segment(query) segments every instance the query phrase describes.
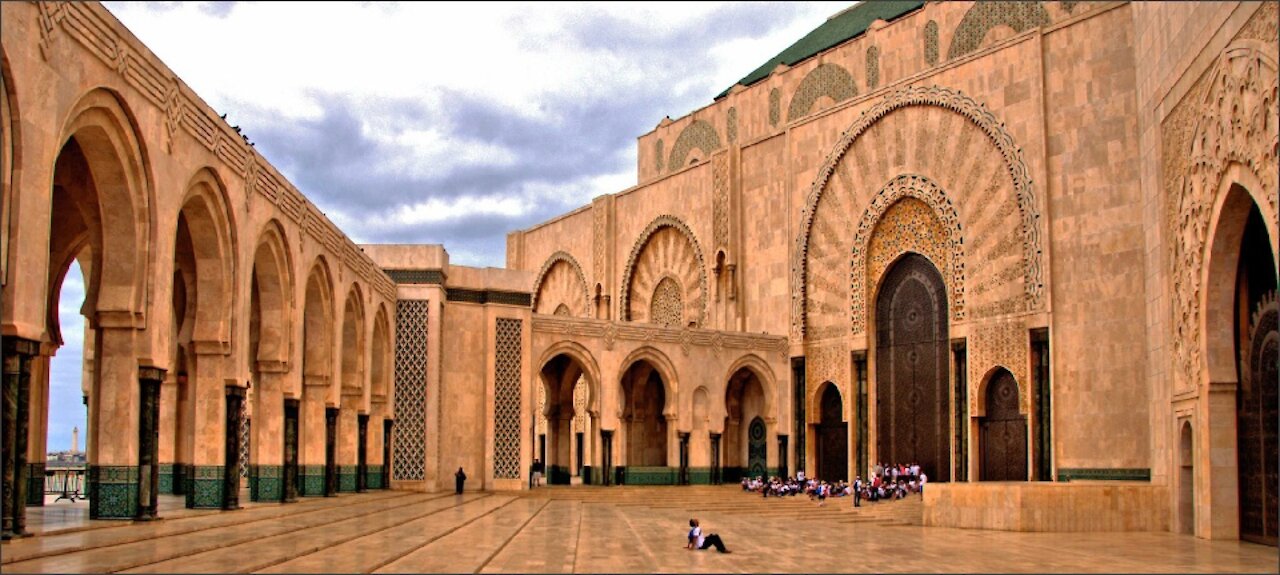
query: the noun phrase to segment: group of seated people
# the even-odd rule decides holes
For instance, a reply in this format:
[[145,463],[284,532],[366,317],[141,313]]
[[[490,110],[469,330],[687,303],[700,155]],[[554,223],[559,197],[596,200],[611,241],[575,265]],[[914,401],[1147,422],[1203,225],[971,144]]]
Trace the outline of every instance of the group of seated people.
[[866,480],[859,476],[851,483],[839,479],[833,483],[816,478],[806,478],[802,470],[792,477],[771,477],[767,480],[761,476],[743,478],[741,484],[744,492],[762,493],[762,497],[780,497],[804,494],[824,505],[827,498],[853,496],[856,505],[863,499],[872,501],[901,499],[913,494],[922,494],[928,478],[917,463],[892,465],[878,464],[868,470],[870,479]]

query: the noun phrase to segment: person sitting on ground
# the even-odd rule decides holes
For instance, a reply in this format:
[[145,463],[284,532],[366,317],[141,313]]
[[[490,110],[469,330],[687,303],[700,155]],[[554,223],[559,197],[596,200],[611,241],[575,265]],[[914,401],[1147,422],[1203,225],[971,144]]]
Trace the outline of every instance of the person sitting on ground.
[[703,535],[702,529],[697,518],[691,518],[689,524],[691,528],[688,534],[688,543],[685,549],[692,550],[703,550],[714,546],[720,553],[731,553],[725,546],[719,535],[714,533]]

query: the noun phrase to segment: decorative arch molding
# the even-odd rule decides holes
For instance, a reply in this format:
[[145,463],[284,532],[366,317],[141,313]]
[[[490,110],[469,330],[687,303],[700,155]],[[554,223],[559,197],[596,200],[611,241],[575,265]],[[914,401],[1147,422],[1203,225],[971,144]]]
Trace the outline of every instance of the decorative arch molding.
[[811,236],[819,202],[832,182],[832,176],[854,143],[874,125],[896,110],[914,107],[932,107],[945,109],[958,114],[982,132],[1001,157],[1003,164],[1002,172],[1008,175],[1019,213],[1022,259],[1021,265],[1024,282],[1023,300],[1018,307],[1027,310],[1042,310],[1044,296],[1040,217],[1036,196],[1027,167],[1012,137],[990,111],[970,98],[954,90],[937,86],[917,86],[900,89],[888,95],[871,109],[861,115],[835,145],[815,177],[803,209],[792,262],[792,339],[802,339],[806,336],[808,265]]
[[147,152],[132,113],[118,94],[102,87],[87,92],[69,112],[58,139],[60,148],[72,138],[77,140],[93,173],[104,222],[111,222],[111,233],[101,230],[101,249],[95,250],[90,272],[93,278],[86,278],[86,301],[92,301],[97,321],[138,326],[144,325],[147,295],[152,283],[150,269],[151,223],[154,219],[154,190]]
[[370,400],[375,410],[383,409],[386,403],[393,397],[392,384],[394,376],[394,346],[391,335],[392,331],[389,319],[389,313],[385,303],[378,303],[374,318],[370,346]]
[[557,356],[564,355],[573,360],[586,377],[588,386],[587,410],[594,418],[599,416],[602,391],[601,387],[602,383],[600,369],[596,359],[589,349],[574,341],[563,340],[555,343],[545,349],[537,361],[539,375],[548,363]]
[[695,148],[701,151],[704,159],[709,159],[712,153],[722,148],[720,138],[714,127],[708,122],[704,120],[695,120],[680,132],[671,150],[667,166],[668,172],[675,172],[686,167],[686,161],[690,152]]
[[[334,284],[328,261],[324,255],[317,255],[310,268],[305,287],[302,314],[304,329],[302,342],[303,348],[303,368],[304,386],[308,377],[322,379],[326,383],[333,370],[332,362],[334,343]],[[321,317],[314,317],[311,313],[318,313]],[[312,330],[320,331],[320,334],[312,333]],[[314,300],[316,307],[311,307]]]
[[1004,373],[1008,373],[1009,377],[1013,379],[1019,396],[1018,400],[1019,412],[1024,416],[1029,415],[1029,400],[1024,397],[1028,390],[1024,382],[1018,378],[1014,370],[1008,366],[998,363],[990,366],[983,374],[975,390],[972,394],[972,408],[969,416],[975,418],[987,416],[987,393],[990,385],[995,378]]
[[1268,224],[1274,257],[1277,237],[1277,154],[1280,149],[1280,132],[1277,128],[1278,77],[1276,60],[1263,42],[1246,40],[1233,42],[1222,52],[1210,72],[1202,97],[1183,103],[1191,107],[1185,114],[1171,113],[1172,129],[1190,129],[1191,137],[1180,159],[1184,163],[1165,170],[1170,193],[1168,221],[1172,233],[1170,269],[1174,280],[1173,331],[1174,353],[1183,382],[1200,382],[1208,372],[1205,312],[1210,244],[1227,197],[1234,184],[1246,189]]
[[263,319],[278,322],[275,329],[263,329],[259,345],[259,355],[254,361],[277,361],[287,365],[292,356],[292,321],[294,314],[294,269],[286,233],[279,220],[272,218],[265,223],[259,233],[254,252],[251,272],[245,275],[251,287],[256,278],[259,292],[259,304]]
[[853,76],[844,68],[836,64],[824,63],[810,71],[800,83],[789,104],[787,121],[790,122],[808,115],[819,98],[826,96],[839,103],[857,96],[858,92]]
[[776,397],[777,381],[772,369],[764,359],[752,353],[740,357],[732,363],[722,378],[725,383],[726,396],[728,392],[728,384],[736,373],[743,369],[748,369],[754,374],[761,385],[764,398],[764,410],[763,417],[769,421],[775,421],[780,417],[777,412]]
[[[675,366],[666,355],[656,348],[646,345],[633,350],[620,364],[619,374],[625,375],[636,362],[644,361],[651,365],[659,374],[662,381],[665,401],[663,413],[669,420],[679,416],[678,406],[679,402],[677,372]],[[619,416],[626,400],[618,402]],[[621,380],[617,384],[621,386]]]
[[974,3],[962,18],[953,35],[947,58],[952,60],[978,50],[988,32],[995,27],[1003,25],[1012,28],[1017,34],[1033,28],[1049,25],[1052,19],[1041,2],[978,2]]
[[[623,321],[634,321],[631,306],[636,301],[631,292],[637,287],[636,276],[642,256],[648,257],[646,252],[652,238],[667,228],[681,235],[692,251],[692,260],[679,262],[683,264],[683,270],[665,269],[656,269],[652,271],[653,286],[642,286],[652,293],[652,288],[666,274],[676,275],[684,291],[684,321],[694,321],[699,326],[705,325],[707,292],[706,264],[703,253],[692,230],[681,220],[671,215],[661,215],[654,219],[641,233],[634,244],[625,267],[621,289],[620,309]],[[685,254],[678,254],[679,248],[674,248],[673,257],[688,258]],[[671,266],[670,261],[662,267]]]
[[[919,253],[932,260],[946,281],[953,322],[965,319],[964,296],[965,265],[961,224],[953,204],[941,187],[923,175],[903,174],[893,179],[876,194],[864,212],[853,239],[850,280],[850,315],[853,334],[865,333],[867,322],[867,302],[875,282],[896,258],[909,251]],[[893,238],[882,254],[870,249],[873,237],[880,237],[886,225],[895,224],[909,234]],[[932,213],[918,214],[894,211],[905,206],[903,199],[916,199]],[[939,238],[929,231],[933,222],[922,221],[931,217],[940,225],[944,238]],[[890,212],[906,214],[904,221],[891,221],[883,216]]]
[[827,387],[833,387],[841,400],[841,421],[847,423],[851,418],[851,409],[848,394],[841,383],[830,380],[824,380],[813,391],[808,393],[806,412],[807,424],[817,424],[821,423],[823,397]]
[[0,108],[0,188],[3,194],[0,198],[0,264],[0,284],[8,285],[9,248],[13,194],[20,184],[17,180],[22,172],[16,167],[22,164],[21,141],[21,117],[17,100],[17,93],[6,51],[0,46]]
[[193,244],[196,268],[197,298],[195,331],[193,338],[197,341],[216,341],[228,345],[231,341],[231,330],[235,296],[235,281],[237,257],[236,227],[225,185],[213,169],[206,167],[197,171],[188,182],[179,213],[185,219]]
[[[534,313],[553,314],[559,304],[566,304],[574,317],[589,317],[589,290],[581,266],[573,256],[563,251],[556,251],[545,261],[534,284],[532,306]],[[556,265],[562,263],[563,268]]]
[[365,354],[368,344],[366,333],[366,317],[363,290],[358,282],[353,282],[347,292],[342,310],[341,337],[341,389],[359,389],[363,392],[366,385],[366,369]]

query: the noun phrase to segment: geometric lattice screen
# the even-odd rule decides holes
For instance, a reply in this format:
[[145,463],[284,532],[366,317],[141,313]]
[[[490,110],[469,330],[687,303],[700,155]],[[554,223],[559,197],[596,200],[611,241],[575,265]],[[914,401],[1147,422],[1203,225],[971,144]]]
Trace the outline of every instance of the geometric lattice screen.
[[494,444],[494,478],[520,478],[520,414],[521,392],[522,332],[522,320],[516,319],[498,318],[496,322],[495,353]]
[[393,460],[393,477],[397,480],[425,480],[425,443],[426,439],[425,420],[428,338],[428,302],[424,300],[398,300],[397,308],[394,409],[396,429]]

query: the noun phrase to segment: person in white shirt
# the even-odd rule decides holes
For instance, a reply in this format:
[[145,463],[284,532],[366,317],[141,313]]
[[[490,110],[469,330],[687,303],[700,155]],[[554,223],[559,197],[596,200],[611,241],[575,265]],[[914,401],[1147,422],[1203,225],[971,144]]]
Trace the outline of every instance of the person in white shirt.
[[692,550],[704,550],[710,547],[715,547],[720,553],[731,553],[725,546],[718,534],[712,533],[704,536],[699,521],[695,518],[691,518],[689,524],[691,528],[688,534],[688,543],[685,549]]
[[925,486],[927,482],[927,476],[922,470],[919,475],[919,492],[922,499]]

